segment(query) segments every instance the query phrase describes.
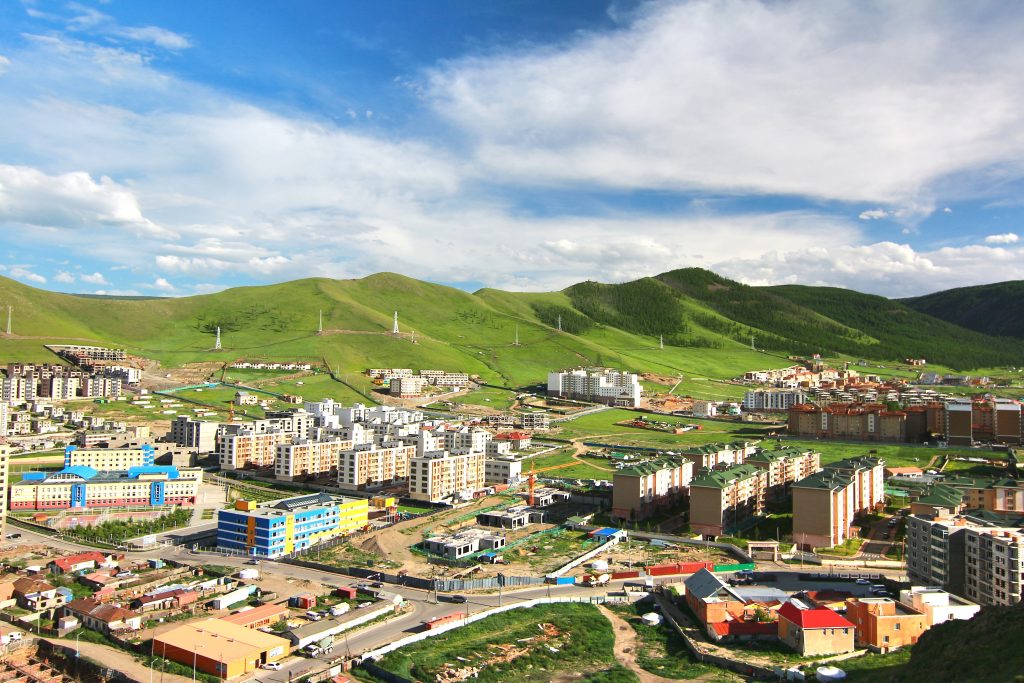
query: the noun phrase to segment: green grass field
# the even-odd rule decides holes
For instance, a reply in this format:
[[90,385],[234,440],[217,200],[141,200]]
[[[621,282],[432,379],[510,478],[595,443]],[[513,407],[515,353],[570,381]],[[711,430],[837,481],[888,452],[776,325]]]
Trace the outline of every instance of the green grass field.
[[[494,683],[515,680],[524,683],[548,683],[561,672],[573,671],[585,676],[603,672],[616,665],[612,650],[614,636],[610,623],[592,605],[558,604],[506,612],[386,654],[377,664],[386,670],[414,680],[434,680],[446,665],[479,665],[500,651],[496,645],[522,646],[528,652],[510,662],[484,666],[475,680],[485,683]],[[551,623],[560,634],[547,641],[558,652],[551,652],[544,643],[520,641],[527,638],[537,639],[542,633],[538,627],[540,623]]]

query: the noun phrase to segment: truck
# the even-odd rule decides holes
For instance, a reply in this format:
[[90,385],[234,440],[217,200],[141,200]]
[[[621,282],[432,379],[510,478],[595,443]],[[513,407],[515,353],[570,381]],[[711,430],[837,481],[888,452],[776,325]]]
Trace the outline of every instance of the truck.
[[589,586],[594,587],[603,586],[607,586],[611,578],[609,574],[602,574],[595,577],[591,577],[588,583]]

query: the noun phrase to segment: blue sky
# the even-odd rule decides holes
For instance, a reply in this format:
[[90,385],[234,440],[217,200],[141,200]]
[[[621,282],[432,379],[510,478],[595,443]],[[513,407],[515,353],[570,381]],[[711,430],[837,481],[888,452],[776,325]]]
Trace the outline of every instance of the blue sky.
[[9,0],[0,8],[0,273],[39,287],[62,291],[179,296],[310,276],[349,278],[386,270],[466,288],[557,289],[582,280],[621,281],[685,266],[701,266],[752,284],[799,283],[838,286],[903,297],[956,286],[1024,278],[1022,183],[1024,176],[1024,8],[1010,3],[632,2],[515,1],[254,3],[250,2]]

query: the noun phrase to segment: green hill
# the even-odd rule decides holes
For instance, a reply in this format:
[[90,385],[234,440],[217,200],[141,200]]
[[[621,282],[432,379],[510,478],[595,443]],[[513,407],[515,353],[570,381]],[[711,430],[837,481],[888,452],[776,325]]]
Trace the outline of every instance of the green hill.
[[900,302],[917,311],[981,333],[1024,339],[1024,281],[1009,281],[993,284],[952,289],[914,298],[904,299]]
[[[214,294],[180,298],[129,299],[84,297],[43,291],[0,276],[0,304],[14,305],[14,336],[0,338],[0,360],[51,360],[42,344],[74,341],[119,346],[172,367],[193,361],[267,358],[322,360],[358,385],[362,371],[371,366],[460,369],[506,387],[541,382],[549,369],[582,364],[612,365],[669,376],[686,375],[686,392],[711,380],[729,378],[751,368],[783,366],[789,353],[843,353],[886,361],[921,354],[931,361],[961,368],[1022,363],[1024,353],[1005,340],[971,332],[885,299],[841,290],[793,287],[751,288],[700,269],[684,269],[623,284],[579,283],[561,292],[517,293],[486,289],[471,293],[386,272],[355,280],[307,279],[265,286],[235,288]],[[393,312],[398,311],[402,336],[390,335]],[[216,328],[221,327],[223,351],[213,351]],[[767,352],[750,350],[750,336]],[[322,311],[325,333],[317,334],[318,318]]]

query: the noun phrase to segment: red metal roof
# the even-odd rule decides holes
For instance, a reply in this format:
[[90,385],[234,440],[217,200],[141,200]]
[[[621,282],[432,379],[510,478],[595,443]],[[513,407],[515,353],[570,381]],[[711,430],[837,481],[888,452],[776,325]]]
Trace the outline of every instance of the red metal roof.
[[824,607],[809,609],[800,609],[792,602],[787,602],[779,611],[779,616],[803,628],[854,628],[854,624],[832,610]]

